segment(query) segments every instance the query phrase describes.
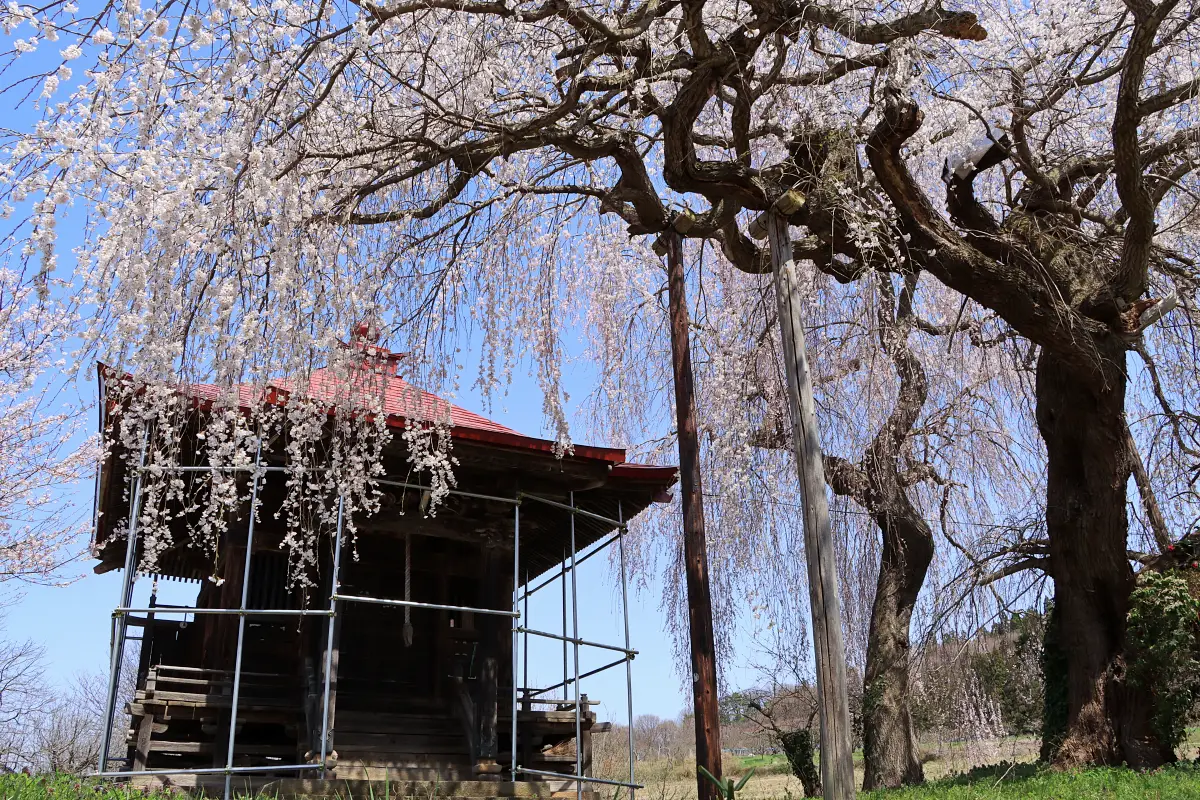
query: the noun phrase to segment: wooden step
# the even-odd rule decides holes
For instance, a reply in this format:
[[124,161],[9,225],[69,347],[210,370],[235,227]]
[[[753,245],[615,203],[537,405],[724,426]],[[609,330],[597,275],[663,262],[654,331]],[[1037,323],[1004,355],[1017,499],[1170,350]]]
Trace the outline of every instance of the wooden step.
[[[147,704],[167,704],[207,708],[230,708],[232,704],[232,695],[183,692],[156,691],[149,693],[139,690],[135,695],[135,700]],[[240,696],[239,701],[239,709],[262,708],[295,708],[300,711],[300,701],[293,698]]]
[[337,780],[348,781],[361,781],[398,783],[412,781],[425,781],[438,782],[472,780],[476,777],[471,763],[464,762],[460,764],[441,764],[430,766],[406,766],[402,764],[358,765],[339,765],[332,773]]
[[462,735],[462,725],[456,718],[445,716],[419,715],[377,715],[370,717],[358,717],[347,720],[339,713],[336,719],[336,729],[339,734],[356,733],[389,734],[424,733],[441,733]]
[[465,737],[432,737],[417,735],[408,736],[400,735],[380,735],[376,736],[361,734],[362,738],[346,739],[339,735],[334,737],[334,747],[340,753],[348,755],[354,753],[411,753],[452,754],[469,752]]
[[[213,742],[190,741],[165,741],[151,738],[149,748],[150,752],[174,753],[183,754],[209,754],[215,752],[215,746]],[[245,744],[235,741],[235,755],[254,755],[265,756],[296,757],[296,746],[259,744]]]

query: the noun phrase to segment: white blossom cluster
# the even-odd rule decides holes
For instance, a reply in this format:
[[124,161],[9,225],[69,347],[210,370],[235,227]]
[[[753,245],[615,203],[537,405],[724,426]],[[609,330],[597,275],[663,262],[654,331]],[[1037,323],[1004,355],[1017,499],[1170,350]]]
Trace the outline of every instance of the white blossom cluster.
[[95,441],[84,437],[76,413],[59,402],[55,382],[51,379],[58,331],[70,315],[70,310],[46,299],[46,288],[5,264],[0,264],[0,583],[15,579],[29,582],[56,581],[58,567],[76,556],[80,548],[78,540],[86,523],[77,510],[65,505],[55,497],[55,488],[85,477],[97,457]]

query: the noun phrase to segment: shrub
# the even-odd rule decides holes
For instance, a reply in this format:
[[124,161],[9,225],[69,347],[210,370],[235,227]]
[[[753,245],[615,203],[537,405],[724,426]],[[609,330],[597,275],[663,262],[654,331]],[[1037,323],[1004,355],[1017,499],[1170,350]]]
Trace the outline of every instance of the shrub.
[[1128,677],[1133,684],[1151,689],[1153,695],[1152,724],[1161,741],[1174,749],[1184,740],[1187,725],[1200,690],[1200,603],[1193,595],[1185,571],[1178,569],[1167,569],[1160,572],[1147,570],[1139,575],[1137,586],[1131,595],[1127,621]]
[[1068,719],[1068,680],[1066,655],[1061,644],[1059,625],[1059,615],[1053,603],[1048,603],[1041,656],[1041,667],[1043,682],[1042,722],[1040,759],[1044,762],[1052,761],[1066,735]]
[[806,797],[816,797],[821,795],[822,789],[819,773],[814,762],[815,749],[812,729],[804,728],[780,735],[779,739],[793,773],[801,782]]

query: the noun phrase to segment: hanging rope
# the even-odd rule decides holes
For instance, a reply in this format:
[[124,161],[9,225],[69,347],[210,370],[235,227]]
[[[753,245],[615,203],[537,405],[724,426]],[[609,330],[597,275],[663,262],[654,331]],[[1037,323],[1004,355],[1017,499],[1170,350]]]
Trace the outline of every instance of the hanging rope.
[[[404,601],[411,601],[411,537],[406,533],[405,538],[405,563],[404,586]],[[405,647],[411,647],[413,642],[413,627],[411,623],[411,607],[404,606],[404,622],[402,634]]]

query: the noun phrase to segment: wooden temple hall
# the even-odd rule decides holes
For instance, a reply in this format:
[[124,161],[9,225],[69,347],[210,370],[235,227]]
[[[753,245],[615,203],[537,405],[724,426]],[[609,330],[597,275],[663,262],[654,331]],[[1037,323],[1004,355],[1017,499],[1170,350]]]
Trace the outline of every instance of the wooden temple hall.
[[[337,533],[319,541],[314,588],[304,596],[288,587],[288,553],[283,547],[283,455],[263,442],[258,469],[244,470],[245,494],[256,499],[259,513],[252,516],[249,501],[228,524],[219,541],[219,581],[212,580],[213,556],[188,547],[179,534],[152,576],[136,574],[144,544],[129,509],[142,498],[142,470],[132,469],[116,441],[97,481],[96,571],[124,570],[122,592],[115,614],[108,718],[130,720],[124,744],[117,729],[100,759],[99,774],[143,784],[163,783],[219,793],[266,790],[281,795],[321,795],[387,780],[392,793],[488,797],[591,796],[602,779],[591,775],[591,736],[607,729],[579,671],[578,649],[601,648],[630,680],[631,642],[597,642],[565,621],[577,618],[576,564],[616,542],[624,591],[623,521],[668,498],[676,469],[627,463],[624,450],[582,446],[558,459],[551,442],[524,435],[416,389],[394,374],[399,355],[388,357],[388,424],[401,427],[412,403],[449,405],[457,485],[433,515],[424,514],[430,493],[410,471],[402,437],[394,436],[384,458],[389,480],[380,480],[384,506],[376,516],[356,520],[357,541],[350,543],[339,512]],[[530,638],[550,638],[577,652],[556,686],[528,686]],[[131,605],[136,579],[195,581],[195,606]],[[563,622],[532,631],[521,613],[529,594],[543,588],[563,596]],[[191,438],[203,427],[205,402],[216,395],[213,387],[189,386],[199,422],[187,428],[180,452],[199,453]],[[632,714],[632,687],[628,697],[609,699]],[[194,474],[206,470],[202,461],[189,467]]]

